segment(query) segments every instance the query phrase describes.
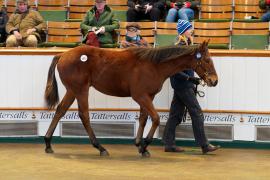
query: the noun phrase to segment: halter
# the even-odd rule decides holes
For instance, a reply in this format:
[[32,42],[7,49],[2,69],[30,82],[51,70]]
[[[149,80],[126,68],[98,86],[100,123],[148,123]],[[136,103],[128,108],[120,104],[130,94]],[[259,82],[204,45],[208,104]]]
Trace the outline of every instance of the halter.
[[202,79],[203,79],[208,76],[211,72],[208,72],[207,69],[205,69],[202,65],[201,58],[202,60],[202,54],[200,52],[196,52],[195,57],[197,61],[195,69],[196,73],[198,71],[196,70],[200,67],[204,72]]

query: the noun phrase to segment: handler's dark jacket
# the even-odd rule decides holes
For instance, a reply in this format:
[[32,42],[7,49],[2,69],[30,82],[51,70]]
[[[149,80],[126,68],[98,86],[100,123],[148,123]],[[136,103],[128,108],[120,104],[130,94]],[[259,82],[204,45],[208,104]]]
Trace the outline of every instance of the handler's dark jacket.
[[85,17],[80,26],[83,34],[84,35],[83,42],[85,42],[87,37],[88,31],[94,27],[100,28],[100,27],[104,26],[105,28],[105,33],[103,34],[98,34],[98,38],[100,43],[103,44],[110,44],[114,43],[112,35],[112,33],[114,30],[119,28],[119,24],[117,19],[115,19],[114,14],[110,8],[106,5],[105,5],[103,13],[100,16],[98,22],[95,16],[96,7],[95,6],[87,12]]
[[[183,71],[178,73],[170,77],[170,79],[171,85],[174,90],[181,90],[189,88],[194,88],[194,84],[186,79],[188,79],[188,77],[194,77],[194,71],[192,70],[185,70]],[[176,45],[180,46],[184,46],[189,45],[191,44],[191,40],[189,38],[186,42],[183,37],[183,41],[182,38],[179,43]],[[181,36],[177,37],[180,38],[181,38]],[[186,44],[187,43],[189,44]]]

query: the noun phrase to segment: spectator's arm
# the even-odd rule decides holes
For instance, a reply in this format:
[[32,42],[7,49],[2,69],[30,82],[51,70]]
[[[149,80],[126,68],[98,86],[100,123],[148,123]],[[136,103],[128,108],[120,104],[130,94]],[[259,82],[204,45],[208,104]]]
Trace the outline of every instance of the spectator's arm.
[[90,30],[95,26],[91,26],[89,20],[89,13],[91,12],[87,12],[87,13],[80,25],[80,27],[82,31],[83,35],[87,34],[89,30]]
[[41,13],[39,13],[36,11],[35,10],[36,14],[36,24],[38,24],[34,27],[37,31],[38,32],[44,31],[46,28],[46,24],[43,18],[40,14]]
[[115,18],[114,13],[111,19],[111,24],[110,25],[106,25],[104,26],[105,28],[105,32],[111,32],[115,30],[115,29],[119,29],[120,25],[119,26],[119,21]]
[[6,25],[6,31],[8,34],[12,34],[13,32],[13,31],[17,30],[18,32],[18,28],[15,27],[14,23],[15,19],[14,14],[12,14],[9,19]]

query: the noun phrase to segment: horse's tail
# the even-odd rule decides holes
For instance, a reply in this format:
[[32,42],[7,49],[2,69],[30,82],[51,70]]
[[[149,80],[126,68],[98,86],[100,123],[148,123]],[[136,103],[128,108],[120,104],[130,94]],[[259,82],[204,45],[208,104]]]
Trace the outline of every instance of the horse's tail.
[[45,92],[45,96],[46,105],[48,108],[49,109],[53,109],[59,101],[58,87],[55,75],[55,69],[58,62],[61,56],[61,54],[55,56],[54,57],[50,66],[48,73],[47,82]]

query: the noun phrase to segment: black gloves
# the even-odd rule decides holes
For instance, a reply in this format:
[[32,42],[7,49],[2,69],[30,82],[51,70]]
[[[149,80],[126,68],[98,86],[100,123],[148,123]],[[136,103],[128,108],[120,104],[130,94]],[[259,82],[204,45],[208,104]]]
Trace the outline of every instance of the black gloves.
[[200,78],[194,77],[188,77],[188,79],[186,79],[196,85],[199,85],[201,80]]

